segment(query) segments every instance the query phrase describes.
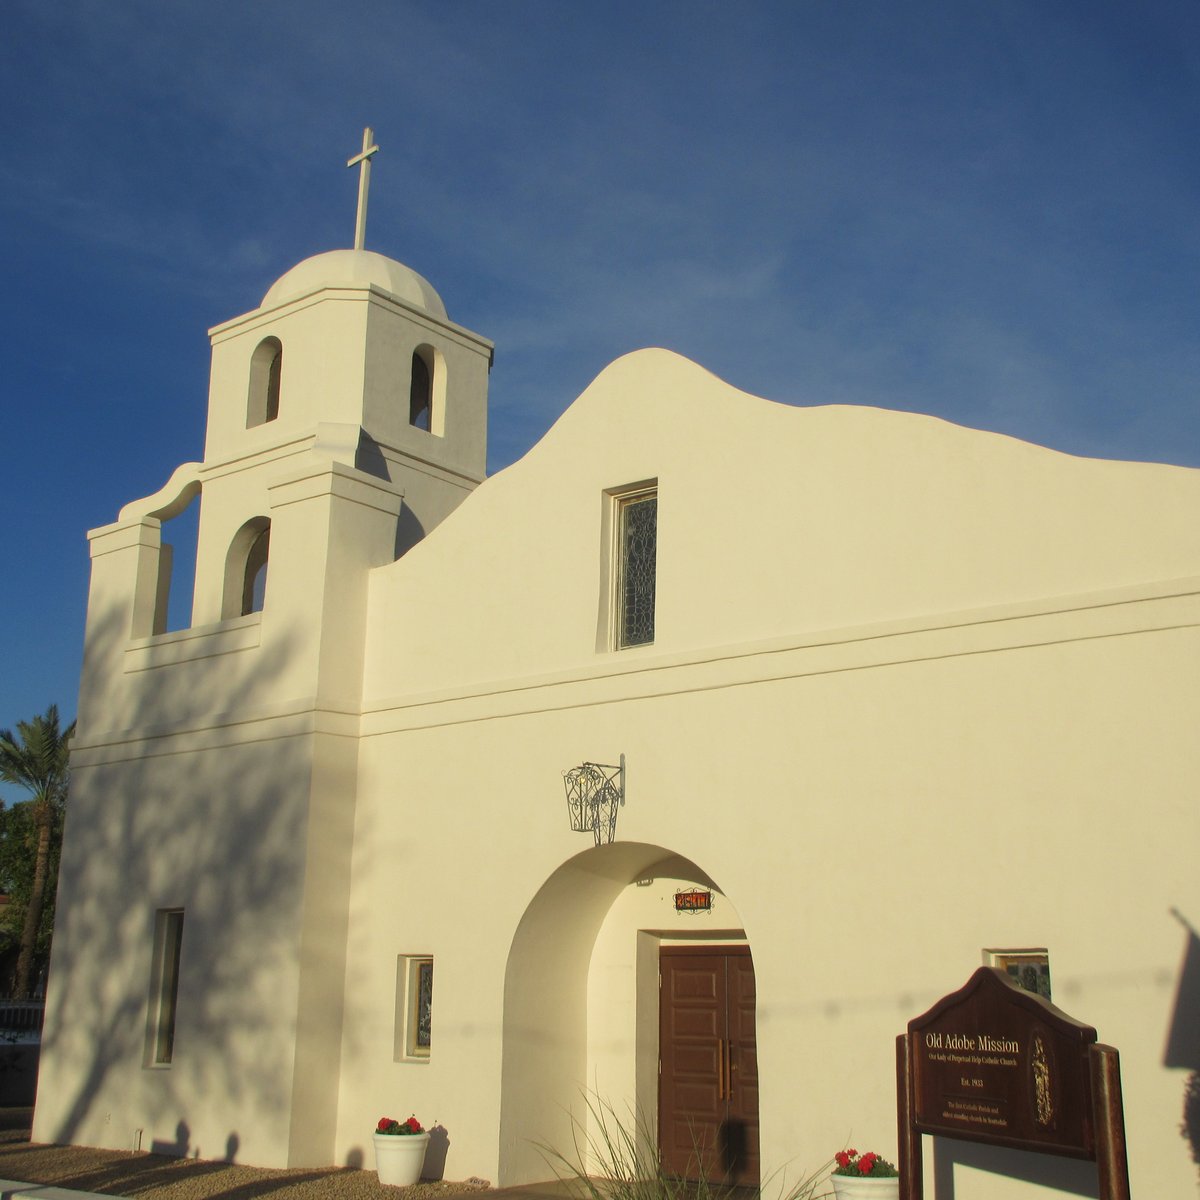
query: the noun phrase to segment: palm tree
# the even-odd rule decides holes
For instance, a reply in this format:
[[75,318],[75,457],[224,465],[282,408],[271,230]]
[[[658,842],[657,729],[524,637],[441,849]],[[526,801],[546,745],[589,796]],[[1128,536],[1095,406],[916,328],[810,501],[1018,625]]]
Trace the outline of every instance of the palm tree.
[[27,999],[31,990],[34,955],[45,899],[46,886],[50,871],[51,838],[56,816],[62,812],[65,805],[69,775],[69,741],[75,730],[75,721],[61,731],[57,706],[52,704],[44,714],[18,723],[16,738],[10,730],[0,730],[0,780],[22,787],[32,794],[31,813],[36,836],[36,850],[32,884],[22,932],[14,983],[14,995]]

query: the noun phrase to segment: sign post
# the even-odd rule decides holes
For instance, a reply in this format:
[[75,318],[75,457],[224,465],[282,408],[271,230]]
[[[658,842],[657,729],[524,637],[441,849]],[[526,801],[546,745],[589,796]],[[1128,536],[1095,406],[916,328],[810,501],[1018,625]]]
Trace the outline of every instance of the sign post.
[[927,1134],[1097,1161],[1101,1200],[1130,1200],[1117,1050],[1097,1043],[1095,1029],[1071,1018],[1049,1002],[1013,985],[1001,970],[981,966],[964,987],[940,1000],[897,1038],[897,1089],[901,1200],[923,1200],[922,1135]]

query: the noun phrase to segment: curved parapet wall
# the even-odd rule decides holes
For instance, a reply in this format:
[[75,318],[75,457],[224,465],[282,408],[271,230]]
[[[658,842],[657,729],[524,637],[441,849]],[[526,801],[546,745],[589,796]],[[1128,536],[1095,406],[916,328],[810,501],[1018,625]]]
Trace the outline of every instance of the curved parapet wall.
[[182,464],[173,471],[166,484],[151,496],[132,501],[121,507],[118,522],[123,523],[153,516],[161,521],[169,520],[181,514],[201,490],[200,477],[204,464],[190,462]]

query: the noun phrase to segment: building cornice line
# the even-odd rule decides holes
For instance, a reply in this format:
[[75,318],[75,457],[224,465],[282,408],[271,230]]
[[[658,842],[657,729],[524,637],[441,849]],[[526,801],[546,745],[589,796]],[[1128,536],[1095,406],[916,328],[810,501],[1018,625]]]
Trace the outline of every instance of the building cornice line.
[[[820,652],[834,653],[901,638],[955,634],[1037,620],[1050,620],[1088,612],[1097,613],[1148,603],[1176,601],[1200,596],[1200,576],[1145,585],[1136,585],[1078,596],[1051,598],[949,613],[939,617],[923,616],[692,651],[660,654],[620,651],[604,656],[600,665],[526,677],[504,679],[363,704],[364,737],[377,732],[373,727],[385,714],[574,685],[597,685],[675,670],[705,668],[771,657]],[[1091,634],[1043,639],[1016,638],[1007,643],[979,649],[1007,649],[1088,639]],[[1180,622],[1140,622],[1103,632],[1102,636],[1175,628]],[[876,665],[894,665],[885,654]],[[1200,622],[1182,622],[1182,628]]]
[[[761,672],[745,678],[705,679],[678,682],[673,685],[613,691],[600,695],[538,703],[532,701],[502,707],[495,703],[484,711],[468,711],[471,702],[494,701],[519,693],[495,691],[465,697],[456,713],[452,702],[415,704],[364,714],[360,736],[364,740],[395,733],[420,731],[499,720],[663,699],[675,696],[774,684],[799,679],[909,666],[1158,633],[1200,628],[1200,617],[1196,621],[1048,639],[1017,641],[1010,644],[969,647],[943,652],[890,657],[881,655],[867,662],[816,665]],[[527,695],[534,687],[523,687],[519,694]],[[422,710],[434,710],[426,720],[421,714]],[[553,689],[557,691],[570,685],[562,684]],[[384,723],[389,715],[398,719]]]
[[355,738],[359,736],[359,713],[347,708],[298,703],[293,706],[286,705],[259,708],[244,714],[224,713],[162,725],[92,733],[85,730],[72,741],[72,769],[160,755],[192,752],[198,748],[213,749],[243,744],[296,738],[316,734]]
[[268,309],[260,308],[230,319],[209,329],[208,336],[214,343],[261,326],[270,325],[280,318],[324,302],[361,303],[397,310],[414,323],[425,326],[428,330],[444,333],[491,358],[494,352],[494,342],[448,319],[443,319],[390,293],[375,283],[359,285],[334,286],[322,285],[303,295],[290,298]]
[[[72,748],[72,764],[81,767],[136,758],[318,734],[364,739],[396,733],[781,682],[866,670],[883,669],[1199,628],[1200,612],[1188,603],[1200,598],[1200,578],[1193,577],[1075,597],[1015,604],[932,618],[926,617],[683,653],[627,657],[618,665],[609,658],[595,667],[495,681],[403,697],[358,709],[300,702],[211,715],[158,726],[96,732],[82,730]],[[1072,620],[1069,630],[1057,627],[1063,617]]]

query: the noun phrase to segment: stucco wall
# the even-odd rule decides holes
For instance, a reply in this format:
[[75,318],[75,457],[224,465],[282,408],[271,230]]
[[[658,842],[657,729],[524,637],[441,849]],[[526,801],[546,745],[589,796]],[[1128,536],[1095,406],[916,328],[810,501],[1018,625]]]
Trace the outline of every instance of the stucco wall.
[[[296,847],[296,831],[306,826],[310,767],[302,740],[269,745],[227,745],[202,752],[193,744],[127,745],[125,761],[75,771],[61,876],[34,1140],[78,1143],[125,1149],[159,1146],[167,1152],[285,1165],[294,1055],[305,857]],[[184,909],[183,946],[173,1062],[165,1067],[145,1067],[155,913],[160,908]]]
[[[1121,1049],[1134,1191],[1179,1195],[1192,1176],[1178,1131],[1186,1064],[1164,1051],[1200,1001],[1180,988],[1185,921],[1200,922],[1195,870],[1200,567],[1200,471],[1080,460],[917,416],[851,408],[791,409],[746,396],[664,351],[614,363],[523,461],[484,484],[429,537],[392,564],[397,491],[317,452],[287,482],[261,481],[277,500],[266,612],[194,636],[213,651],[174,663],[177,639],[127,646],[129,603],[113,555],[95,577],[76,784],[69,823],[37,1137],[128,1146],[135,1123],[147,1140],[172,1138],[183,1120],[190,1150],[267,1164],[322,1160],[371,1166],[370,1133],[383,1113],[440,1126],[446,1176],[509,1183],[550,1175],[537,1144],[562,1145],[588,1087],[619,1108],[645,1098],[653,1003],[644,990],[654,937],[684,928],[658,892],[632,886],[672,855],[719,888],[718,910],[685,926],[748,941],[756,964],[764,1169],[812,1169],[849,1139],[894,1152],[894,1038],[907,1021],[970,976],[984,946],[1049,946],[1056,1001]],[[654,479],[660,495],[655,644],[617,654],[605,642],[608,490]],[[143,1068],[153,909],[184,906],[186,995],[171,1069]],[[624,752],[629,776],[615,844],[597,849],[567,827],[561,772],[586,760],[612,763]],[[396,1061],[397,957],[435,957],[433,1048],[428,1062]],[[1017,1187],[940,1156],[938,1194],[1000,1195]],[[229,486],[224,533],[259,483]]]
[[[678,356],[657,349],[629,355],[608,367],[523,460],[482,484],[477,501],[463,505],[432,538],[372,578],[365,698],[368,706],[434,689],[596,665],[600,614],[611,553],[603,538],[604,491],[651,479],[658,480],[658,580],[655,652],[684,651],[1009,603],[1082,594],[1195,574],[1200,560],[1200,480],[1194,470],[1080,459],[918,415],[854,407],[795,408],[747,396]],[[421,620],[396,623],[419,597]]]
[[[748,398],[666,352],[643,352],[613,364],[522,462],[486,483],[430,540],[371,576],[349,985],[355,1027],[347,1027],[338,1147],[361,1146],[381,1104],[437,1118],[450,1132],[447,1172],[513,1180],[537,1174],[536,1141],[559,1138],[583,1088],[602,1083],[618,1107],[636,1099],[637,1029],[614,1033],[615,1012],[629,1012],[628,971],[636,961],[637,930],[664,923],[626,910],[622,884],[596,890],[590,873],[620,874],[613,847],[567,869],[581,842],[566,827],[560,772],[584,760],[629,762],[629,803],[618,819],[618,840],[680,855],[714,880],[743,926],[757,969],[764,1167],[813,1167],[850,1138],[894,1150],[894,1038],[909,1019],[967,979],[987,946],[1049,946],[1056,1000],[1122,1050],[1134,1187],[1181,1187],[1189,1174],[1179,1134],[1184,1076],[1162,1064],[1175,1013],[1184,930],[1170,912],[1200,913],[1190,860],[1200,827],[1188,794],[1200,763],[1195,741],[1200,475],[1176,468],[1084,461],[922,417],[855,408],[791,409]],[[615,654],[598,645],[608,553],[603,540],[604,490],[655,479],[659,490],[657,623],[654,646]],[[435,955],[434,1052],[428,1065],[389,1062],[395,1011],[371,998],[393,992],[396,954]],[[498,984],[503,962],[512,1007],[514,961],[530,919],[545,923],[543,1046],[515,1043]],[[1003,1194],[1005,1183],[985,1176],[970,1195]],[[376,916],[389,907],[405,914],[399,931]]]
[[[346,1044],[338,1146],[361,1144],[375,1108],[399,1107],[441,1120],[450,1132],[449,1175],[494,1174],[501,1071],[510,1067],[497,982],[506,951],[534,894],[581,845],[567,828],[559,773],[579,761],[627,755],[629,802],[618,818],[618,839],[677,851],[713,878],[742,919],[757,969],[764,1165],[816,1165],[848,1138],[895,1149],[893,1039],[909,1019],[968,978],[985,946],[1049,946],[1057,1001],[1122,1050],[1134,1187],[1181,1187],[1188,1174],[1178,1130],[1184,1079],[1161,1064],[1175,1006],[1184,936],[1170,909],[1194,913],[1200,904],[1191,863],[1199,823],[1188,793],[1200,762],[1193,740],[1197,601],[1154,600],[1046,619],[1033,616],[889,635],[868,628],[858,640],[758,655],[759,682],[747,682],[742,659],[640,666],[625,681],[637,698],[622,702],[605,678],[371,714],[366,723],[349,984],[360,1045]],[[575,1054],[572,1079],[546,1065],[516,1076],[506,1101],[519,1114],[603,1080],[615,1080],[613,1103],[632,1102],[632,1030],[619,1048],[605,1042],[614,1002],[592,970],[586,1059]],[[398,952],[436,956],[434,1053],[428,1066],[387,1062],[393,1016],[387,1002]],[[598,925],[587,888],[579,887],[580,917],[546,944],[546,963],[588,961]],[[581,1004],[579,966],[546,978],[547,1004]],[[533,1143],[546,1135],[528,1120],[514,1137]],[[632,957],[636,925],[629,924],[625,953]]]

